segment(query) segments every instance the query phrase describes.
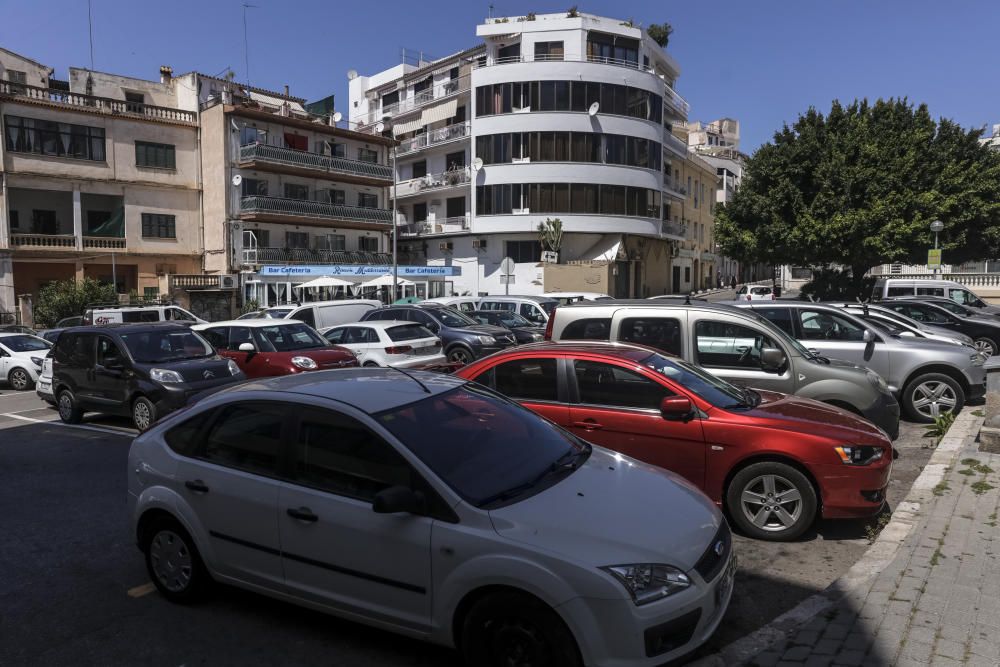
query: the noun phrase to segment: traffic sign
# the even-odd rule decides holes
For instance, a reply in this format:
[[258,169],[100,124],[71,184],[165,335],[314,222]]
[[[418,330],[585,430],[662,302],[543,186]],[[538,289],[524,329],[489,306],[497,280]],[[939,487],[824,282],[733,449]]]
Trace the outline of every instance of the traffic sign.
[[515,269],[515,263],[513,259],[508,256],[501,261],[500,268],[502,274],[513,274]]
[[934,269],[940,268],[942,263],[942,249],[930,249],[928,252],[927,268]]

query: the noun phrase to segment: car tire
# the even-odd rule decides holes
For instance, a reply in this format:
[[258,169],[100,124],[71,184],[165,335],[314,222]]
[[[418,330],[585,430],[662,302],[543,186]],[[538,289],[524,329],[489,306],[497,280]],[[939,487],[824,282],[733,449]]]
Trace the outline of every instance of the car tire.
[[144,531],[142,547],[149,576],[162,596],[172,602],[184,604],[193,602],[202,597],[210,584],[210,578],[193,540],[188,532],[175,519],[165,517],[156,519]]
[[908,419],[920,423],[933,423],[934,419],[932,406],[937,405],[939,415],[948,412],[958,413],[964,405],[966,397],[964,391],[959,383],[949,376],[941,373],[928,373],[916,377],[910,380],[903,389],[900,402],[903,410]]
[[58,393],[56,404],[61,421],[68,424],[78,424],[82,421],[83,411],[79,408],[74,395],[69,389],[64,389]]
[[157,411],[155,406],[147,397],[141,396],[133,401],[131,413],[133,425],[141,434],[153,426],[157,419]]
[[771,541],[789,541],[797,538],[815,521],[817,510],[817,499],[815,490],[807,477],[793,466],[778,462],[760,462],[745,467],[732,478],[726,493],[726,508],[733,522],[747,535],[756,539]]
[[23,391],[31,389],[34,385],[30,375],[27,370],[19,367],[15,367],[9,372],[7,380],[12,389],[19,391]]
[[452,348],[448,351],[447,356],[448,361],[452,363],[468,364],[475,360],[475,355],[468,348],[459,345]]
[[992,339],[988,337],[979,337],[974,340],[974,345],[980,353],[985,353],[990,357],[996,355],[1000,350],[1000,346]]
[[515,664],[533,667],[582,667],[582,660],[575,640],[563,621],[553,610],[536,598],[512,590],[490,594],[475,602],[463,619],[460,638],[460,648],[466,665],[473,667],[504,667]]

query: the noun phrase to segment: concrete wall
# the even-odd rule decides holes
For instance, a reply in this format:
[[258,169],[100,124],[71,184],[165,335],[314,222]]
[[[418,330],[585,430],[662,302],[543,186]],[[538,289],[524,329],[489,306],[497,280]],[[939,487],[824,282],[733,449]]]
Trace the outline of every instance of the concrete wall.
[[[177,83],[161,84],[159,72],[155,72],[155,80],[147,80],[71,67],[69,71],[70,90],[75,93],[91,95],[119,100],[125,100],[125,92],[144,94],[144,103],[156,106],[179,108],[178,97],[175,90]],[[91,88],[88,93],[87,81],[90,77]],[[196,107],[184,107],[192,112]]]
[[201,114],[201,126],[202,130],[201,153],[203,180],[203,199],[202,203],[204,235],[204,263],[206,271],[212,273],[226,273],[230,267],[226,253],[227,200],[230,196],[231,179],[234,172],[227,161],[227,148],[226,144],[229,140],[229,129],[222,104],[205,109]]
[[25,84],[37,87],[47,87],[52,68],[1,48],[0,48],[0,79],[7,81],[12,80],[7,70],[13,70],[25,73]]

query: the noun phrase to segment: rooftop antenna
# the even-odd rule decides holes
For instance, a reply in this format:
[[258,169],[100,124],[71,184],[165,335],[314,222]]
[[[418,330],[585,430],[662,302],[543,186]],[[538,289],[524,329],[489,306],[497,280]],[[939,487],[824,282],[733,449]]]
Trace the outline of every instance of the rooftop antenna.
[[489,5],[489,18],[492,19],[493,17],[494,6],[492,2]]
[[90,56],[90,69],[94,70],[94,57],[93,42],[92,19],[92,0],[88,0],[88,26],[89,34]]
[[244,3],[242,4],[243,12],[244,54],[246,81],[247,86],[250,87],[250,82],[248,58],[247,20],[246,15],[246,9],[251,8],[257,8],[258,6],[250,4]]

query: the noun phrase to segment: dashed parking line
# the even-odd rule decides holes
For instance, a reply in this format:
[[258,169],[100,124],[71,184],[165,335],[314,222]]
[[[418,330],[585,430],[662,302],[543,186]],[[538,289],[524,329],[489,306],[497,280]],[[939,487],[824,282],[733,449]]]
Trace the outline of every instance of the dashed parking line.
[[155,586],[151,581],[144,584],[132,588],[127,591],[128,597],[137,598],[147,595],[155,590]]
[[133,436],[136,434],[127,430],[114,428],[81,424],[66,424],[56,419],[47,420],[28,417],[15,413],[0,413],[0,417],[5,417],[11,419],[32,423],[47,424],[62,427],[73,428],[124,436]]

